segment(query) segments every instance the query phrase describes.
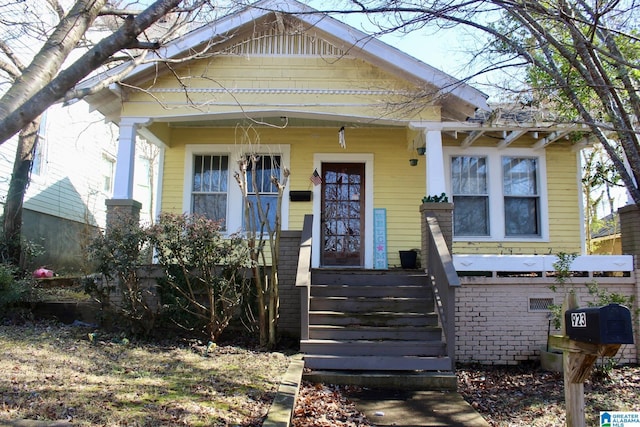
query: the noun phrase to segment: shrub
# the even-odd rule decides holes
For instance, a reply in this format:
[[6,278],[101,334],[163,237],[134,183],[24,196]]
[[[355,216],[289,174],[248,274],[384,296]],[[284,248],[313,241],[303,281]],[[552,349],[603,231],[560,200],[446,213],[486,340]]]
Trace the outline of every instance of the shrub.
[[0,316],[4,317],[13,316],[17,314],[22,315],[20,308],[20,303],[30,302],[36,300],[36,290],[31,280],[25,279],[20,279],[16,278],[18,268],[8,263],[0,263]]
[[201,328],[211,341],[217,340],[239,308],[248,292],[249,282],[245,275],[250,263],[248,248],[245,240],[239,235],[224,237],[220,223],[197,215],[184,215],[162,214],[157,224],[151,227],[148,235],[156,250],[156,259],[165,271],[165,278],[160,281],[163,304],[171,314],[173,322],[188,329]]
[[[122,215],[113,222],[105,233],[101,233],[92,240],[88,247],[90,259],[96,263],[98,272],[102,274],[104,280],[93,279],[85,282],[85,289],[101,303],[103,307],[113,309],[125,323],[130,332],[137,335],[148,335],[154,327],[158,314],[159,309],[150,290],[142,287],[140,274],[143,266],[147,264],[144,258],[148,244],[146,231],[135,218],[129,215]],[[111,302],[111,292],[119,288],[121,298],[118,303]]]

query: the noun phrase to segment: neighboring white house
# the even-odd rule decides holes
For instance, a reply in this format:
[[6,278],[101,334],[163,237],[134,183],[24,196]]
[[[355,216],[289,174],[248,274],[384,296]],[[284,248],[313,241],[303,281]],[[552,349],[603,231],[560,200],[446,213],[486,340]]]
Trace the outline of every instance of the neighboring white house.
[[[36,266],[45,265],[60,273],[82,271],[85,262],[82,248],[87,242],[91,231],[105,226],[106,214],[105,199],[113,198],[113,185],[116,162],[117,143],[119,132],[117,126],[106,122],[100,113],[89,110],[87,103],[79,102],[69,106],[55,105],[47,110],[42,123],[30,181],[24,200],[23,223],[23,238],[43,247],[44,253],[33,260],[29,265]],[[149,149],[146,141],[138,141],[135,184],[136,199],[142,203],[141,219],[148,221],[153,218],[153,201],[151,197],[154,181],[150,176],[157,152]],[[17,142],[17,136],[0,146],[0,203],[4,206],[11,177]]]

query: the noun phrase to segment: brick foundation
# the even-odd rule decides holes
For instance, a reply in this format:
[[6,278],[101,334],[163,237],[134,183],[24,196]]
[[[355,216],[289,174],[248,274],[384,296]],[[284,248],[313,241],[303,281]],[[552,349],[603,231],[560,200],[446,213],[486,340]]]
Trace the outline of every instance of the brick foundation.
[[[461,277],[461,288],[456,290],[456,357],[458,362],[504,365],[513,365],[530,360],[535,361],[539,360],[540,348],[546,345],[549,323],[547,310],[530,309],[530,298],[551,298],[555,304],[561,305],[564,295],[561,291],[554,292],[548,287],[556,282],[527,281],[526,277],[518,280],[505,279],[500,283],[501,279]],[[607,283],[607,278],[597,279],[599,287],[628,296],[636,294],[636,285],[632,283]],[[637,351],[635,345],[623,345],[618,353],[621,363],[637,363]],[[574,279],[573,285],[576,289],[581,307],[595,300],[588,293],[585,284]],[[558,333],[552,329],[552,333]]]

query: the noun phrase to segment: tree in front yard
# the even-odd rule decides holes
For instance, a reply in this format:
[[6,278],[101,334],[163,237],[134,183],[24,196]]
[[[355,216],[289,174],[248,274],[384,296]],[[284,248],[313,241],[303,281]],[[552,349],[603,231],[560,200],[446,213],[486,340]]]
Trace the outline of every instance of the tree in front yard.
[[244,228],[251,258],[258,309],[258,320],[261,345],[273,349],[277,344],[277,326],[279,314],[279,281],[278,277],[283,194],[290,174],[289,168],[281,164],[282,157],[261,152],[258,134],[254,128],[243,130],[241,141],[247,152],[238,162],[238,171],[234,174],[243,196]]
[[[37,145],[41,115],[52,105],[59,102],[80,99],[100,88],[92,87],[77,91],[73,89],[81,80],[103,67],[111,69],[125,62],[137,65],[150,60],[148,53],[161,47],[197,15],[211,5],[208,0],[159,0],[149,5],[142,2],[126,2],[126,8],[118,8],[119,1],[95,0],[26,0],[1,3],[2,23],[0,27],[0,121],[0,145],[19,132],[18,146],[3,215],[3,260],[20,266],[22,254],[21,230],[22,224],[22,205]],[[115,83],[132,69],[127,67],[112,75],[101,84]],[[164,19],[163,26],[153,25]]]

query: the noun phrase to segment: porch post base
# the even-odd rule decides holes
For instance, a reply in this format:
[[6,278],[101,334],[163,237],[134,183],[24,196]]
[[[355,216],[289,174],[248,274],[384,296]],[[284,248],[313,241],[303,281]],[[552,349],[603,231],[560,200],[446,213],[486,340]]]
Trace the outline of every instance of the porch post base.
[[140,213],[142,205],[140,202],[132,199],[108,199],[104,201],[107,208],[106,223],[106,229],[109,230],[112,226],[126,218],[127,219],[132,219],[134,223],[138,223],[140,219]]
[[430,203],[422,203],[420,207],[421,219],[421,252],[422,268],[426,270],[427,266],[429,241],[427,218],[427,215],[431,215],[435,216],[437,220],[450,253],[452,253],[453,219],[453,203],[444,202],[440,203]]

